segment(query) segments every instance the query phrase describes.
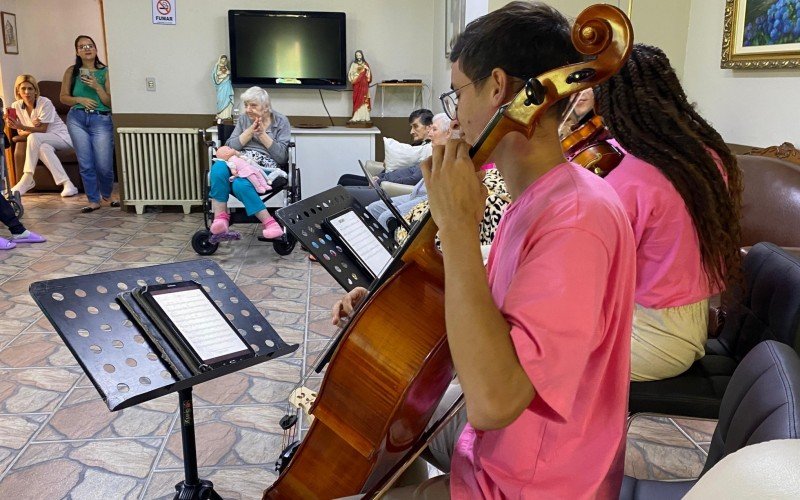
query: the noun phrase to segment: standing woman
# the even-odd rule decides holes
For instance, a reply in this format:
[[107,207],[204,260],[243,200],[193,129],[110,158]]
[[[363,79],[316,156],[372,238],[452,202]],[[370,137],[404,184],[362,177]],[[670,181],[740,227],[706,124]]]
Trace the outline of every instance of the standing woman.
[[40,159],[52,174],[55,184],[63,186],[61,197],[75,196],[79,192],[67,175],[55,151],[72,148],[72,142],[66,126],[58,115],[52,102],[47,98],[40,95],[38,83],[32,75],[22,74],[17,77],[14,86],[14,93],[17,100],[11,104],[16,113],[16,118],[7,115],[8,126],[17,130],[20,136],[26,137],[26,153],[23,174],[20,180],[12,189],[22,195],[35,186],[34,173]]
[[619,165],[605,178],[618,193],[632,224],[636,245],[636,283],[632,338],[631,378],[635,381],[661,380],[681,374],[703,356],[707,335],[709,297],[741,281],[739,216],[741,207],[742,177],[735,158],[719,134],[690,104],[666,55],[656,47],[636,43],[626,64],[616,75],[595,88],[596,108],[613,136],[627,153]]
[[107,66],[97,58],[97,48],[93,38],[81,34],[75,41],[76,57],[75,64],[67,68],[63,77],[60,98],[62,103],[71,106],[67,119],[67,125],[78,159],[80,170],[89,204],[81,210],[85,213],[91,212],[101,207],[101,200],[109,202],[111,207],[119,207],[119,201],[111,201],[114,177],[113,166],[113,156],[114,152],[110,86]]

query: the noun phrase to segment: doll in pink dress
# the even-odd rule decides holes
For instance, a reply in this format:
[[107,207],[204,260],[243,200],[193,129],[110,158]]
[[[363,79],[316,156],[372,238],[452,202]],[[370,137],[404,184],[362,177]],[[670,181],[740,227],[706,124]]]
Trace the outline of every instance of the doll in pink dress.
[[216,150],[216,157],[226,162],[230,170],[232,175],[230,179],[232,181],[237,177],[246,178],[251,182],[260,195],[272,190],[263,173],[261,167],[250,163],[246,158],[242,157],[240,152],[233,149],[227,146],[222,146]]

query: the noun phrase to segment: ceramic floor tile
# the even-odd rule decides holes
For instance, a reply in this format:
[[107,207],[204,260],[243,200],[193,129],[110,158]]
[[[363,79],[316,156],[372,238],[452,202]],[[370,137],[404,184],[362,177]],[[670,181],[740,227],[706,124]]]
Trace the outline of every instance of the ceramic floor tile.
[[178,406],[178,397],[175,393],[128,408],[114,412],[109,411],[99,394],[94,388],[76,388],[53,415],[47,425],[36,437],[36,441],[45,441],[118,438],[145,437],[162,437],[166,436],[172,423],[177,416]]
[[704,453],[700,450],[666,417],[652,417],[647,416],[635,418],[629,429],[626,449],[625,474],[641,479],[656,479],[661,480],[697,478],[702,470],[706,457]]
[[[233,500],[249,500],[261,498],[265,488],[276,480],[277,476],[272,467],[250,467],[244,468],[225,467],[221,468],[199,468],[199,475],[201,479],[208,480],[213,483],[215,491],[223,498]],[[183,474],[178,471],[157,471],[153,476],[152,480],[143,497],[148,499],[171,500],[175,494],[175,484],[183,480]]]
[[[252,405],[248,406],[216,407],[196,407],[194,412],[195,434],[204,438],[197,440],[197,462],[199,467],[215,467],[245,465],[259,465],[270,469],[281,450],[283,431],[279,425],[279,421],[285,414],[285,407],[273,406]],[[179,428],[175,428],[168,440],[166,447],[157,467],[161,469],[182,467],[182,446]]]
[[717,421],[713,420],[680,418],[672,418],[673,422],[680,427],[697,443],[706,442],[710,442],[717,425]]
[[79,368],[32,368],[23,370],[0,369],[0,413],[29,413],[52,412],[79,378],[81,372]]
[[0,368],[49,367],[56,367],[77,366],[78,364],[59,336],[54,333],[29,333],[18,337],[0,352]]
[[220,405],[273,404],[282,404],[286,402],[289,395],[300,380],[301,368],[298,364],[282,359],[278,359],[265,362],[193,387],[193,394],[196,406]]
[[109,259],[107,263],[118,263],[141,262],[151,263],[155,264],[160,263],[165,263],[173,261],[175,257],[178,253],[180,249],[159,247],[151,248],[134,248],[126,245],[113,254]]
[[339,287],[312,287],[309,292],[310,296],[310,300],[309,309],[324,310],[330,311],[335,303],[340,300],[346,292]]
[[59,443],[33,443],[22,453],[0,483],[0,498],[65,498],[68,494],[73,498],[118,498],[133,499],[139,497],[163,440],[149,439],[129,439],[127,440],[83,441]]
[[5,472],[8,466],[16,457],[18,453],[42,425],[47,417],[45,414],[32,414],[26,415],[0,415],[0,477]]

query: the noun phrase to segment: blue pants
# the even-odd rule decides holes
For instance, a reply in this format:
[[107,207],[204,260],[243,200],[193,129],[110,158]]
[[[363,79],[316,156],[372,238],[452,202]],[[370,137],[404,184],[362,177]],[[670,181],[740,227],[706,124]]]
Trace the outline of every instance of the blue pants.
[[107,199],[111,197],[114,179],[113,164],[114,147],[112,115],[102,115],[95,113],[88,113],[82,109],[74,108],[69,111],[67,118],[67,126],[78,159],[80,172],[88,200],[92,203],[99,203],[101,197]]
[[229,179],[231,175],[227,165],[224,161],[216,160],[212,165],[210,169],[210,197],[214,200],[226,204],[231,193],[244,204],[247,215],[251,216],[266,208],[264,204],[252,183],[248,179],[237,177],[231,182]]

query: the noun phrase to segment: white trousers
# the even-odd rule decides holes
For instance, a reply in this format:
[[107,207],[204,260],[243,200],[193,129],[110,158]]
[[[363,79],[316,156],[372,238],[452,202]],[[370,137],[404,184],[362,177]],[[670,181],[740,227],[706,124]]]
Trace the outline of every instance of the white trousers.
[[72,144],[59,136],[51,133],[32,133],[27,137],[26,156],[23,172],[33,175],[36,167],[40,159],[50,172],[53,177],[55,184],[60,185],[69,180],[69,178],[55,152],[57,150],[72,149]]

